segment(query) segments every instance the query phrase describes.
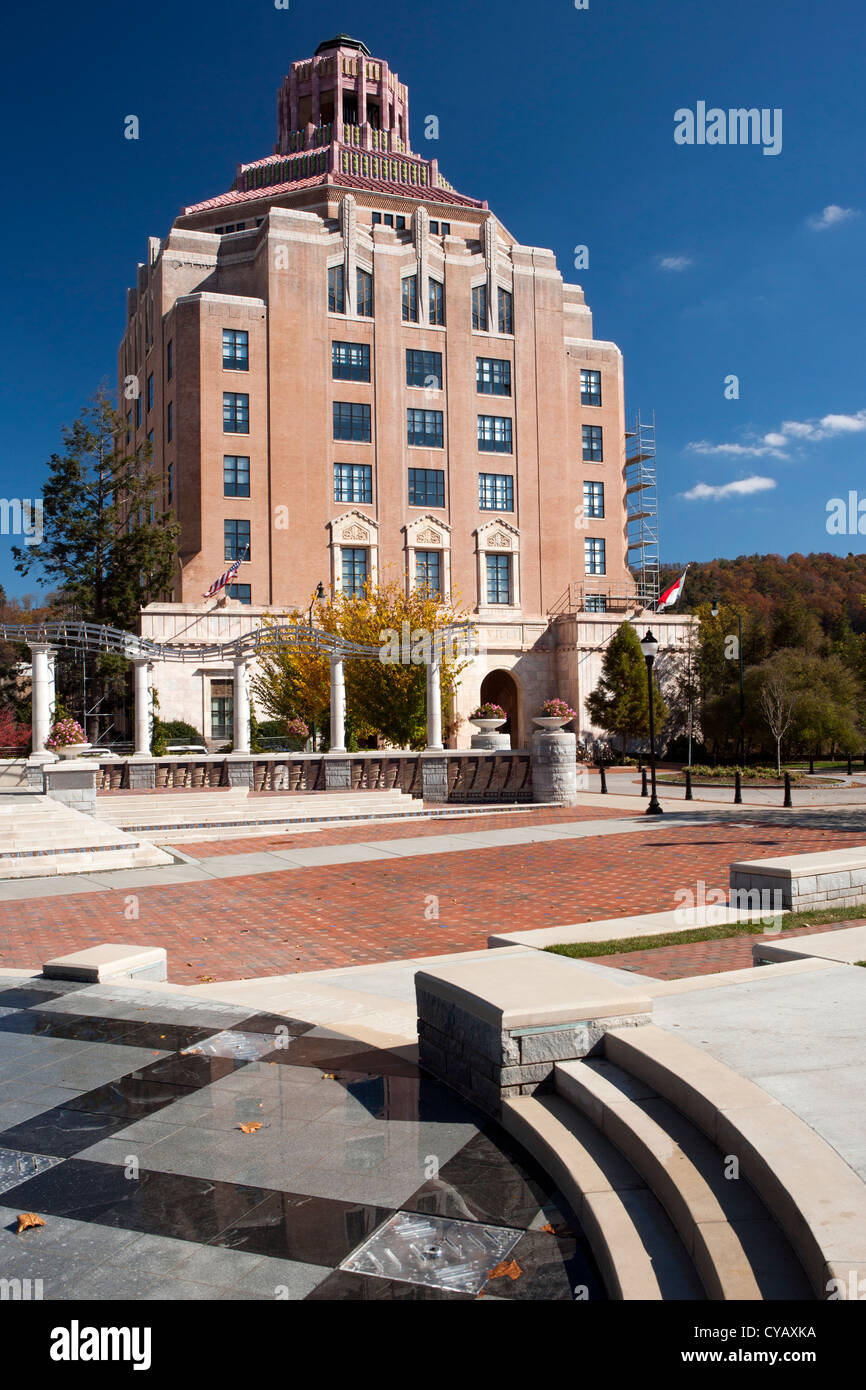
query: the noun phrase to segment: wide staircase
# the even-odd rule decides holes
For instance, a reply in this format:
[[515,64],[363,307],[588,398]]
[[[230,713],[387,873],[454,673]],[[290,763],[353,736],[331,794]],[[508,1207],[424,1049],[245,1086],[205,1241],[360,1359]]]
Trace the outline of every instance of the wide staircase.
[[0,879],[50,876],[64,874],[157,866],[174,862],[169,854],[158,848],[141,835],[124,831],[40,793],[15,792],[0,795]]
[[555,1093],[519,1097],[503,1102],[503,1123],[545,1167],[569,1199],[591,1243],[611,1297],[625,1299],[788,1300],[826,1298],[830,1278],[849,1279],[864,1245],[865,1186],[856,1173],[816,1132],[760,1088],[698,1049],[654,1025],[610,1030],[606,1035],[604,1056],[555,1064]]
[[428,814],[422,802],[399,790],[364,791],[251,793],[242,788],[222,788],[203,792],[190,790],[100,793],[97,797],[97,815],[100,821],[146,837],[156,844],[175,844],[211,839],[256,837],[371,821],[418,819]]

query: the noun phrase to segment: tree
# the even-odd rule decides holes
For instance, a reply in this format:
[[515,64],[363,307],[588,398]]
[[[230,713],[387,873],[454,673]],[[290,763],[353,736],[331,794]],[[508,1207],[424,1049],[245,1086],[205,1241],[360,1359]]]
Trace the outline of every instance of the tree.
[[43,495],[43,538],[38,545],[12,548],[18,572],[42,571],[40,582],[56,585],[58,602],[67,616],[128,629],[136,627],[140,607],[162,596],[171,588],[180,529],[170,512],[155,511],[157,480],[150,471],[150,445],[138,456],[122,447],[122,420],[101,388],[71,427],[62,427],[63,453],[51,455]]
[[760,690],[760,704],[766,722],[776,742],[776,757],[777,773],[781,773],[781,743],[793,720],[795,701],[795,695],[786,669],[771,665],[766,671]]
[[[358,738],[380,737],[394,746],[419,748],[426,745],[426,665],[423,651],[445,627],[466,621],[465,615],[425,588],[413,588],[408,595],[396,580],[374,586],[368,583],[359,598],[340,592],[318,605],[317,624],[323,631],[340,635],[348,641],[380,649],[380,660],[346,659],[347,732]],[[260,674],[253,680],[253,692],[269,717],[285,719],[300,717],[308,723],[323,724],[330,704],[329,658],[308,648],[288,644],[259,656]],[[441,661],[440,680],[444,731],[451,733],[450,709],[454,692],[467,661],[445,652]],[[306,624],[306,616],[296,611],[270,621],[275,627],[285,623]]]
[[[649,703],[646,665],[637,634],[629,622],[623,621],[606,648],[599,683],[586,702],[591,720],[610,734],[621,736],[623,756],[628,738],[646,737],[649,732]],[[654,676],[653,681],[653,709],[656,734],[660,731],[669,713]]]

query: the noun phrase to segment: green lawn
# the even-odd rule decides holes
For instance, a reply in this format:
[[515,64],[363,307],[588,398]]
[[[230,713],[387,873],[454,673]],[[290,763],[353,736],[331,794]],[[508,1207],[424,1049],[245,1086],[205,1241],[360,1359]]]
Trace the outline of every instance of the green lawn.
[[[665,946],[746,936],[767,934],[768,925],[760,922],[741,922],[702,928],[691,928],[650,936],[642,936],[599,942],[584,942],[550,946],[544,949],[550,952],[576,958],[586,958],[657,949]],[[788,931],[797,927],[817,926],[840,921],[849,921],[854,925],[863,925],[866,919],[856,917],[856,909],[841,907],[811,911],[783,914],[782,919],[782,931]]]

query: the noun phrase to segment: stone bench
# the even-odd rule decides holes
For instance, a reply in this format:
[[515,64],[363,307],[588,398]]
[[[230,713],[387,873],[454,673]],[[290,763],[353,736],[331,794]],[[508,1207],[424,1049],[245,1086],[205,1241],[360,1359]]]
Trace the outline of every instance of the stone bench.
[[[866,847],[845,849],[775,858],[731,863],[730,869],[730,888],[732,892],[771,895],[769,901],[791,911],[846,905],[866,902]],[[740,906],[747,906],[740,895]],[[780,894],[777,900],[771,896],[776,892]]]
[[839,964],[857,965],[866,960],[866,925],[817,933],[813,935],[795,937],[789,940],[770,941],[761,940],[753,944],[752,951],[754,965],[813,959],[818,959]]
[[43,977],[92,983],[103,983],[136,979],[163,981],[167,978],[167,955],[164,948],[147,948],[135,945],[113,944],[102,944],[47,961],[43,966]]
[[549,954],[504,947],[484,958],[452,963],[415,973],[420,1065],[487,1111],[499,1116],[503,1100],[552,1088],[555,1062],[587,1056],[598,1048],[607,1029],[649,1023],[652,1003],[637,985],[615,983],[576,962]]

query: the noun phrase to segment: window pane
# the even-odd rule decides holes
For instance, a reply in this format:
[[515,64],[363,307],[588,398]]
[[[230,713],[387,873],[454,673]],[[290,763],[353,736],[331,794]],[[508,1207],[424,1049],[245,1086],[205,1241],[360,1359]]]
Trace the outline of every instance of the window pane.
[[603,462],[602,426],[594,426],[583,424],[582,429],[583,461]]
[[442,387],[442,353],[419,350],[406,350],[406,385],[439,391]]
[[441,594],[440,572],[440,551],[416,551],[416,586],[420,589],[426,587],[430,593]]
[[415,447],[444,448],[444,437],[443,412],[430,410],[410,409],[407,412],[407,434],[408,444]]
[[248,332],[242,331],[223,329],[222,335],[223,351],[223,369],[248,370]]
[[224,456],[224,496],[250,497],[250,462],[249,457],[235,456]]
[[334,341],[332,345],[332,379],[370,381],[370,345],[357,343]]
[[444,285],[436,280],[429,279],[429,320],[431,325],[442,326],[445,322],[445,308]]
[[499,333],[513,334],[513,298],[511,293],[500,288],[499,293]]
[[420,507],[426,506],[440,508],[445,506],[444,489],[444,471],[433,469],[417,469],[409,468],[408,473],[409,505]]
[[369,272],[359,269],[356,272],[356,292],[357,312],[359,316],[373,317],[373,275]]
[[510,568],[511,556],[487,554],[486,559],[487,581],[487,603],[492,604],[508,604],[510,600]]
[[481,473],[479,477],[479,506],[481,510],[513,511],[513,478],[509,475],[500,475]]
[[503,359],[482,358],[478,357],[476,361],[476,385],[478,393],[511,396],[511,365],[510,361]]
[[344,269],[342,265],[334,266],[328,269],[328,311],[343,314],[345,311]]
[[248,605],[251,603],[251,586],[246,584],[234,584],[228,586],[228,597],[239,601]]
[[590,574],[605,574],[606,570],[605,561],[605,543],[604,539],[585,538],[585,573]]
[[371,442],[371,407],[365,404],[338,402],[333,402],[333,438],[339,440],[348,440],[358,442]]
[[223,396],[223,428],[225,432],[249,433],[249,396],[245,394],[225,392]]
[[586,517],[604,518],[604,485],[599,482],[583,482],[583,510]]
[[478,447],[480,451],[512,453],[512,422],[510,417],[478,416]]
[[418,322],[417,275],[411,275],[402,278],[402,317],[404,321]]
[[601,406],[602,402],[601,391],[601,371],[582,369],[580,374],[581,404],[588,406]]
[[250,520],[225,519],[224,524],[225,550],[224,559],[231,561],[241,559],[245,561],[250,560]]
[[487,300],[487,288],[485,284],[472,289],[472,328],[480,331],[487,331],[488,323]]
[[341,502],[355,502],[372,503],[372,467],[368,465],[359,465],[334,463],[334,500]]
[[342,559],[342,590],[351,597],[362,596],[367,576],[367,549],[343,548],[341,553]]

